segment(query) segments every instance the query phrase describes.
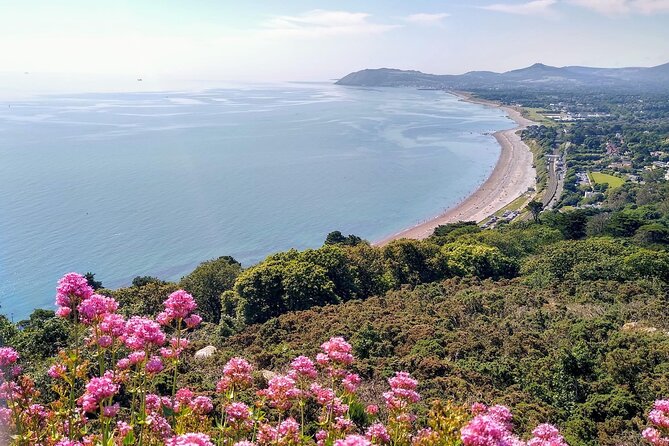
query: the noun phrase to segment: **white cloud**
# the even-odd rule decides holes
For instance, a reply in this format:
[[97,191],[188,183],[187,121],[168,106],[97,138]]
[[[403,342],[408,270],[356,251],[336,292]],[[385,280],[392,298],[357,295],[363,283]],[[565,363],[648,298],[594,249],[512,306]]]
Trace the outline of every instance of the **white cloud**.
[[643,14],[647,15],[657,13],[669,12],[669,0],[567,0],[571,3],[607,15],[619,15],[632,13]]
[[422,25],[437,25],[441,24],[443,19],[451,16],[447,13],[416,13],[405,17],[404,20],[411,23]]
[[487,10],[513,14],[522,15],[537,15],[550,16],[554,15],[553,7],[557,2],[557,0],[534,0],[524,3],[499,3],[480,7]]
[[315,37],[363,34],[373,34],[382,33],[400,26],[370,22],[370,15],[366,13],[359,13],[343,11],[313,10],[303,14],[292,16],[277,16],[264,23],[263,31],[279,36],[300,36]]

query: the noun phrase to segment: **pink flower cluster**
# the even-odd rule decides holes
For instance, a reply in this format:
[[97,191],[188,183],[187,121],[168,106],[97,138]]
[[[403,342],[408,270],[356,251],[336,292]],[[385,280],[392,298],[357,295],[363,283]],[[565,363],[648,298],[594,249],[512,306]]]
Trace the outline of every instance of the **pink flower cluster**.
[[19,354],[11,347],[0,347],[0,369],[5,367],[10,366],[17,362],[19,358]]
[[92,296],[94,291],[89,285],[85,277],[77,273],[72,272],[67,274],[58,281],[56,297],[56,303],[58,307],[56,312],[57,316],[65,318],[69,316],[73,310],[77,308],[80,303]]
[[512,433],[512,426],[511,422],[512,416],[508,408],[504,406],[493,406],[489,408],[480,404],[475,404],[472,408],[472,412],[476,414],[474,418],[465,426],[461,429],[461,439],[465,446],[510,446],[515,445],[518,440]]
[[257,392],[259,396],[262,396],[268,399],[270,406],[284,411],[289,410],[292,406],[294,401],[301,397],[302,393],[301,390],[296,387],[296,382],[288,376],[278,375],[273,377],[269,380],[267,388]]
[[276,427],[274,427],[268,424],[262,424],[259,428],[257,438],[258,444],[263,445],[275,444],[279,446],[283,446],[291,444],[296,444],[299,442],[300,426],[294,418],[289,417]]
[[125,331],[123,335],[123,340],[127,348],[134,350],[148,350],[151,346],[160,347],[165,343],[166,338],[158,323],[146,317],[133,316],[125,323]]
[[297,356],[291,363],[291,368],[288,374],[292,379],[297,380],[303,378],[309,380],[313,380],[317,378],[318,372],[312,360],[305,356]]
[[324,366],[330,364],[337,369],[337,366],[347,366],[353,363],[354,357],[352,354],[352,346],[341,337],[334,337],[321,345],[321,348],[325,353],[320,353],[316,356],[316,360],[319,364]]
[[166,442],[166,446],[215,446],[211,441],[209,436],[204,434],[198,433],[188,433],[173,437]]
[[217,392],[223,393],[229,390],[249,388],[252,385],[253,381],[252,373],[254,368],[245,359],[237,357],[233,357],[226,364],[223,369],[223,375],[217,384]]
[[488,407],[480,403],[475,403],[472,407],[472,411],[475,416],[461,431],[461,440],[465,446],[568,446],[564,439],[559,433],[558,429],[549,424],[543,424],[536,427],[533,431],[533,438],[525,442],[513,434],[512,414],[508,407],[500,405]]
[[337,440],[334,442],[334,446],[372,446],[372,442],[365,437],[358,435],[349,435],[343,439]]
[[411,404],[417,403],[420,399],[420,396],[416,390],[418,384],[416,380],[412,378],[408,372],[397,372],[394,377],[392,377],[387,381],[392,389],[388,392],[384,392],[383,395],[387,408],[391,411],[403,410]]
[[188,328],[193,328],[200,324],[202,320],[200,316],[192,312],[198,307],[192,295],[183,290],[177,290],[171,294],[164,302],[165,310],[157,315],[156,320],[162,325],[169,325],[175,320],[179,322],[184,321]]
[[[103,377],[93,377],[85,386],[85,392],[79,400],[79,405],[87,412],[94,412],[98,410],[99,406],[104,400],[113,398],[112,397],[118,393],[120,387],[114,380],[114,373],[108,370]],[[105,413],[106,416],[114,416],[118,409],[118,404],[115,410]]]
[[113,298],[96,294],[92,294],[91,296],[80,303],[77,308],[79,313],[81,322],[88,325],[100,323],[106,314],[117,312],[118,304]]
[[645,429],[642,433],[643,438],[654,446],[669,446],[669,400],[656,400],[654,405],[648,416],[649,420],[653,426]]

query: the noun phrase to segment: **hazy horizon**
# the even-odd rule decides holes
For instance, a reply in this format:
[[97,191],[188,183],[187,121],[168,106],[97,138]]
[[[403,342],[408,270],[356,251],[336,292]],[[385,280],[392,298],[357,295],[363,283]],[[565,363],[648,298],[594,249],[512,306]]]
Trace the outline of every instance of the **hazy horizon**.
[[126,1],[88,3],[81,0],[67,0],[54,5],[34,0],[17,3],[0,0],[3,13],[0,17],[0,74],[6,91],[30,88],[35,81],[21,76],[41,76],[76,85],[81,79],[95,80],[109,88],[139,79],[168,87],[183,82],[227,82],[329,81],[361,69],[383,67],[418,70],[437,74],[460,74],[472,70],[507,71],[539,62],[554,66],[577,65],[606,67],[653,66],[669,62],[669,0],[475,0],[468,2],[427,0],[408,3],[397,1],[336,2],[316,1],[258,2],[238,4],[208,0],[193,2],[166,1],[158,5]]

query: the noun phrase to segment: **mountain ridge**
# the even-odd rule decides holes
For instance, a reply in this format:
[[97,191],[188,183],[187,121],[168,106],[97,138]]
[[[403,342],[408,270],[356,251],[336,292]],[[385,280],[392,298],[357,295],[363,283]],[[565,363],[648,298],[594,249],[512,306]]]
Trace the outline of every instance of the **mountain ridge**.
[[335,82],[339,85],[373,87],[422,87],[451,89],[494,88],[537,88],[549,90],[570,88],[577,89],[620,89],[669,91],[669,63],[650,67],[634,67],[608,68],[577,66],[569,66],[557,67],[540,63],[536,63],[530,66],[504,72],[482,71],[472,71],[457,75],[424,73],[416,70],[404,70],[388,68],[365,69],[350,73]]

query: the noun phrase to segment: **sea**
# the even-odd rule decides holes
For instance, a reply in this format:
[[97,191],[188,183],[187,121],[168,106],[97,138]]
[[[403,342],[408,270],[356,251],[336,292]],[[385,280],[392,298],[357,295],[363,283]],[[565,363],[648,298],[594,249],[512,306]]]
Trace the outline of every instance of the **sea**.
[[248,267],[277,251],[320,247],[329,232],[336,230],[374,241],[424,221],[459,203],[484,182],[493,169],[501,150],[491,133],[516,125],[501,110],[464,102],[443,91],[408,89],[353,88],[323,83],[289,83],[270,85],[239,85],[201,90],[53,94],[0,100],[0,312],[17,322],[36,308],[53,308],[56,281],[67,271],[90,272],[108,288],[127,286],[135,276],[148,275],[176,281],[205,260],[229,254]]

